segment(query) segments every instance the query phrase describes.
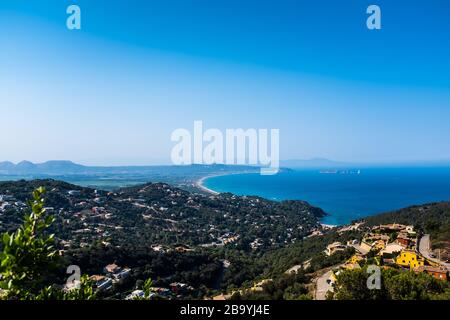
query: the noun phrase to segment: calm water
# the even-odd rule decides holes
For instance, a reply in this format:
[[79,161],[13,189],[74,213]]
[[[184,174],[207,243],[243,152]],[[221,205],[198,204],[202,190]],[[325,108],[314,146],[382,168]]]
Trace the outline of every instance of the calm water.
[[273,176],[262,176],[258,174],[242,174],[213,177],[205,180],[204,185],[213,190],[220,192],[230,192],[240,195],[256,195],[275,200],[294,199],[304,200],[325,210],[330,215],[323,219],[323,223],[336,225],[345,224],[357,218],[406,207],[411,205],[442,201],[450,201],[450,168],[404,168],[372,169],[362,169],[360,174],[328,174],[322,173],[318,170],[306,170],[280,173]]

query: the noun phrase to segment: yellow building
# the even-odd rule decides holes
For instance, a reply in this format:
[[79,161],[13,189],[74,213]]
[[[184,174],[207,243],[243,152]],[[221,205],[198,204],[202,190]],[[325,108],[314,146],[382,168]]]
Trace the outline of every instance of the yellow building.
[[382,251],[381,250],[385,249],[386,245],[386,242],[384,240],[380,239],[380,240],[375,241],[372,246],[372,249],[378,250]]
[[423,266],[425,262],[425,259],[413,250],[404,250],[397,256],[396,260],[396,264],[400,266],[405,267],[415,268],[421,266]]
[[342,264],[342,268],[348,270],[350,270],[361,269],[360,265],[356,263],[352,264],[353,263],[347,263],[343,265]]
[[351,257],[351,258],[347,260],[347,264],[360,264],[358,263],[364,260],[364,257],[360,255],[356,254]]

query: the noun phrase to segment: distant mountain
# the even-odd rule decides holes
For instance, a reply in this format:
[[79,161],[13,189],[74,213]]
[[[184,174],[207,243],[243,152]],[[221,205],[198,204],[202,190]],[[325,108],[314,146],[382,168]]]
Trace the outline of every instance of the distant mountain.
[[325,168],[330,169],[335,168],[350,167],[353,165],[349,163],[335,161],[327,159],[321,158],[312,158],[314,159],[301,160],[303,159],[298,159],[284,160],[280,162],[283,167],[294,168]]
[[47,161],[47,162],[37,165],[40,170],[58,170],[65,171],[82,170],[86,168],[86,167],[82,165],[76,164],[70,161]]
[[35,170],[37,167],[38,166],[33,163],[28,161],[23,161],[19,163],[15,166],[16,171],[17,170],[25,170],[23,171]]
[[0,170],[9,170],[15,167],[14,163],[7,161],[3,162],[0,162]]
[[11,163],[13,162],[0,162],[0,173],[8,175],[11,174],[50,174],[48,175],[57,174],[67,174],[76,173],[82,171],[85,167],[81,165],[74,163],[70,161],[50,161],[38,164],[33,163],[29,161],[23,161],[16,164]]
[[102,175],[106,174],[129,175],[137,175],[141,174],[150,175],[176,175],[180,176],[187,175],[207,175],[212,173],[216,173],[258,171],[259,167],[240,165],[225,165],[221,164],[209,165],[201,165],[197,164],[181,166],[170,165],[160,166],[114,166],[110,167],[104,166],[84,166],[67,160],[59,161],[54,160],[36,164],[29,161],[23,161],[17,164],[10,162],[0,162],[0,174],[5,175],[30,175],[35,177],[73,175]]

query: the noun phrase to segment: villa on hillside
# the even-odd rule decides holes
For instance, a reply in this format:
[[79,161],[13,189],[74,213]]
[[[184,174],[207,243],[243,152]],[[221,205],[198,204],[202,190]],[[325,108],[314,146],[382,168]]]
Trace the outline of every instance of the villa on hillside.
[[329,256],[333,254],[338,251],[344,251],[347,247],[348,246],[344,245],[340,242],[335,242],[329,245],[328,245],[325,251],[325,253]]
[[372,230],[376,232],[378,231],[384,233],[389,233],[398,232],[404,230],[407,232],[412,233],[414,233],[414,227],[410,225],[405,225],[394,223],[392,224],[390,224],[375,226]]
[[425,260],[421,255],[416,252],[412,250],[405,249],[397,256],[396,261],[395,259],[397,265],[404,267],[408,267],[411,269],[425,265]]
[[104,272],[106,273],[113,274],[119,271],[120,271],[120,267],[117,264],[113,263],[108,265],[104,268]]
[[358,253],[355,254],[344,263],[332,270],[330,275],[326,281],[330,287],[328,291],[332,291],[337,279],[337,276],[345,270],[352,270],[359,269],[364,266],[368,253],[372,251],[371,259],[374,258],[383,269],[395,268],[408,269],[417,273],[425,273],[430,275],[437,279],[444,281],[449,281],[449,272],[438,264],[423,257],[417,250],[417,235],[412,226],[407,226],[399,224],[389,224],[375,227],[369,230],[363,237],[360,243],[356,240],[348,241],[347,245],[337,242],[332,243],[327,246],[325,251],[327,255],[331,255],[336,252],[345,250],[348,247],[354,247]]
[[393,254],[397,252],[400,252],[405,249],[404,247],[396,243],[390,243],[386,245],[385,248],[380,251],[380,255],[382,256],[385,254]]
[[413,269],[413,271],[417,273],[426,273],[430,275],[439,280],[449,281],[448,280],[448,270],[444,268],[436,266],[420,266]]

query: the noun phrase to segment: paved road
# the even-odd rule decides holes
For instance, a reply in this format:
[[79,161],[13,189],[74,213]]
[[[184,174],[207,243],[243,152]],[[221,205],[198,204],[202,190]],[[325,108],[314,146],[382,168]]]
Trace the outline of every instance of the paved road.
[[292,267],[285,272],[285,274],[297,273],[301,268],[306,269],[310,266],[311,259],[308,260],[299,265],[296,265]]
[[419,246],[419,252],[426,258],[430,260],[440,264],[445,267],[450,271],[450,263],[445,263],[435,258],[432,258],[430,255],[431,252],[429,248],[430,248],[430,237],[427,233],[427,235],[425,235],[420,239]]
[[327,283],[327,281],[331,275],[331,270],[321,275],[318,279],[317,277],[316,283],[315,300],[326,300],[326,293],[332,288],[330,284]]

